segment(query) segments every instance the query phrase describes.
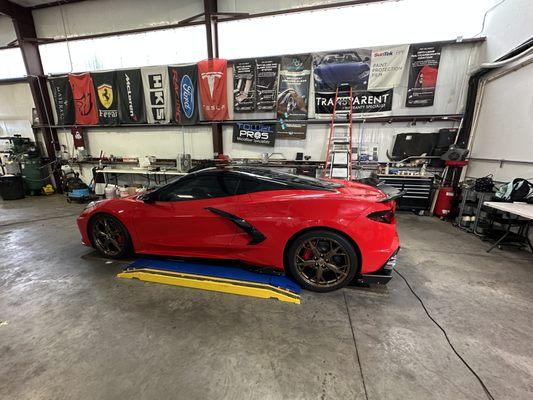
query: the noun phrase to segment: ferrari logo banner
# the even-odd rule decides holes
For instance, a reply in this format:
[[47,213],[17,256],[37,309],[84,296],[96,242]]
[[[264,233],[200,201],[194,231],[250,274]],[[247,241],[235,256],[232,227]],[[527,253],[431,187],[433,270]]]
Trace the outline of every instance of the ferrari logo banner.
[[214,59],[210,60],[205,60],[198,63],[198,73],[200,81],[200,93],[202,105],[203,117],[206,120],[225,120],[229,118],[227,96],[227,60],[221,59]]
[[164,67],[145,67],[141,68],[142,79],[146,106],[147,110],[147,122],[151,124],[165,124],[170,122],[170,99],[168,73],[168,67]]
[[97,97],[97,102],[99,121],[100,125],[114,125],[118,124],[118,97],[114,94],[116,89],[116,75],[114,71],[110,72],[92,73],[91,75],[96,89]]
[[410,60],[409,81],[406,102],[406,107],[425,107],[433,105],[437,81],[441,50],[441,45],[433,44],[435,45],[419,45],[413,46],[411,53]]
[[75,123],[82,125],[94,125],[98,124],[98,113],[96,105],[95,92],[92,79],[89,73],[85,73],[81,74],[69,74],[69,80],[73,95],[75,110]]
[[64,75],[63,77],[49,78],[49,82],[54,101],[57,118],[57,125],[70,125],[75,123],[75,113],[73,96],[68,77]]
[[311,55],[296,55],[294,56],[283,56],[281,59],[281,68],[278,88],[277,103],[277,116],[276,133],[278,138],[295,139],[306,139],[306,124],[291,122],[289,120],[306,120],[308,112],[309,88],[311,68]]
[[195,125],[198,119],[197,94],[198,71],[196,64],[181,66],[169,66],[169,78],[171,87],[172,113],[172,121],[178,124],[185,125]]
[[119,101],[119,114],[120,122],[124,124],[138,124],[146,122],[145,112],[144,109],[143,90],[140,69],[134,69],[130,70],[120,70],[116,72],[116,82]]

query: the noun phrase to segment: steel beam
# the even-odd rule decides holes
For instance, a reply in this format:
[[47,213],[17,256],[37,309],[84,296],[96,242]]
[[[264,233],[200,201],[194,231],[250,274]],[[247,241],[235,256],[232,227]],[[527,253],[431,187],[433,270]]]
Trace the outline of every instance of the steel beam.
[[[52,104],[47,87],[47,81],[43,70],[35,27],[32,14],[30,9],[19,6],[7,0],[0,0],[0,12],[9,16],[12,20],[26,70],[28,84],[29,84],[38,117],[42,124],[48,125],[44,128],[39,128],[42,133],[47,154],[49,161],[55,161],[60,150],[56,128],[49,127],[53,124]],[[60,182],[60,175],[56,168],[53,168],[53,172],[56,188],[59,192],[61,191]]]

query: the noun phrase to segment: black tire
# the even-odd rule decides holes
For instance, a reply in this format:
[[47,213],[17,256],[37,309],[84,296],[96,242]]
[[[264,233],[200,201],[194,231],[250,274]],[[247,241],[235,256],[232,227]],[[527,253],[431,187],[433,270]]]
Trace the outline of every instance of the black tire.
[[116,259],[124,258],[132,254],[133,248],[130,236],[125,226],[116,218],[107,214],[98,214],[91,219],[88,228],[90,238],[93,245],[100,253],[106,257]]
[[355,278],[358,267],[358,257],[353,245],[342,236],[332,231],[319,229],[307,232],[297,237],[291,244],[287,253],[287,266],[293,278],[305,289],[317,292],[329,292],[342,288]]

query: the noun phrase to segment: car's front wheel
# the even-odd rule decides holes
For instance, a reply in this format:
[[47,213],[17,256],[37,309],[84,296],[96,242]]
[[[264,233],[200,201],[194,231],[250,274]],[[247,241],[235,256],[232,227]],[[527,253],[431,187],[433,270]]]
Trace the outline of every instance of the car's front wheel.
[[318,292],[327,292],[339,289],[353,280],[357,272],[358,261],[356,252],[352,244],[342,236],[334,232],[323,230],[317,230],[305,233],[295,239],[288,249],[287,266],[291,274],[303,288]]
[[132,248],[131,239],[125,226],[117,219],[110,215],[104,214],[100,214],[92,218],[89,225],[89,231],[92,242],[95,248],[107,257],[114,258],[122,258],[131,254]]

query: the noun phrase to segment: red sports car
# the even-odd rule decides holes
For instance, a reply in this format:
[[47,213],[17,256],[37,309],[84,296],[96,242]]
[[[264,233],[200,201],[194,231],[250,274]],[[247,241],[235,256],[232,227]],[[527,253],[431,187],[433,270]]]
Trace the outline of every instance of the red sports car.
[[320,292],[331,291],[342,287],[355,279],[372,283],[385,283],[390,280],[399,247],[394,214],[396,204],[383,191],[360,183],[318,179],[288,174],[261,168],[241,167],[209,168],[190,173],[150,193],[124,198],[99,201],[89,204],[77,220],[84,244],[92,246],[108,257],[119,258],[132,253],[208,259],[234,260],[247,264],[285,272],[307,289]]

